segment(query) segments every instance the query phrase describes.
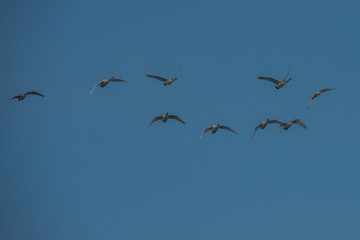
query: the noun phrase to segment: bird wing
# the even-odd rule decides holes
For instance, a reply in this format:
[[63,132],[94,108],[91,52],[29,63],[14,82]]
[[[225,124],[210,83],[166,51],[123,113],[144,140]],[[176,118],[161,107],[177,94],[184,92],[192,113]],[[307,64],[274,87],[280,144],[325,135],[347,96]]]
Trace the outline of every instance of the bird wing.
[[281,127],[285,125],[286,123],[278,121],[279,120],[270,120],[269,119],[268,124],[279,124],[279,130],[281,133]]
[[30,91],[32,92],[27,92],[26,95],[33,94],[33,95],[37,95],[42,97],[46,97],[44,95],[39,93],[35,91]]
[[102,81],[97,84],[95,86],[89,93],[89,96],[95,89]]
[[148,77],[154,78],[161,81],[165,82],[168,80],[164,78],[159,76],[149,75],[145,75]]
[[181,70],[182,66],[180,66],[176,73],[173,75],[171,79],[175,80],[174,79],[174,78],[180,70]]
[[255,133],[261,125],[260,123],[254,130],[252,137],[253,138],[255,134]]
[[322,93],[332,90],[335,90],[339,88],[337,87],[338,88],[332,88],[334,89],[331,88],[327,88],[319,91]]
[[184,124],[187,124],[176,115],[168,115],[169,120],[170,119],[174,119],[179,121]]
[[[290,70],[289,70],[285,78],[284,77],[284,82],[286,80],[290,72]],[[290,78],[288,81],[290,81],[292,79]]]
[[276,80],[276,79],[269,77],[258,77],[258,79],[262,80],[266,80],[276,84],[277,84],[281,81]]
[[110,79],[110,81],[117,82],[128,82],[126,80],[118,79]]
[[10,100],[6,105],[5,108],[7,108],[7,107],[11,101],[15,99],[20,97],[20,95],[16,96],[15,96],[12,98]]
[[314,96],[312,96],[308,105],[307,110],[311,107],[312,101],[315,97],[315,94],[312,95]]
[[238,134],[238,133],[234,131],[234,130],[227,126],[221,126],[220,124],[219,128],[227,130],[232,132],[236,134]]
[[149,125],[148,128],[150,126],[155,122],[163,118],[161,117],[163,116],[158,116],[156,117],[155,117]]
[[297,124],[305,129],[307,128],[304,123],[303,123],[298,119],[296,119],[292,121],[294,124]]
[[201,135],[200,138],[201,139],[206,132],[212,129],[212,127],[209,127],[205,129]]
[[270,120],[269,119],[268,124],[277,124],[281,125],[286,124],[277,120]]

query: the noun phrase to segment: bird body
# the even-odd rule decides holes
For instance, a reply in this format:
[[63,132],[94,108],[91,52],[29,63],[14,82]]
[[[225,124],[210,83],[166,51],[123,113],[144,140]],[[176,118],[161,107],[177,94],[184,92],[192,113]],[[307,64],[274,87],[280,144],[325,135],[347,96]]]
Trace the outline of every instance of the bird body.
[[27,94],[22,94],[18,96],[18,101],[21,101],[25,99],[26,95]]
[[213,134],[217,132],[219,128],[220,125],[218,124],[214,125],[212,125],[211,128],[211,130]]
[[285,84],[291,80],[291,78],[288,79],[290,80],[285,81],[281,81],[277,84],[278,85],[274,87],[277,89],[278,89],[282,88]]
[[24,100],[27,95],[37,95],[42,97],[46,97],[44,95],[39,93],[35,91],[29,91],[31,92],[27,92],[23,94],[15,96],[12,98],[10,100],[5,107],[6,108],[12,100],[16,99],[17,97],[18,101],[20,101]]
[[172,79],[169,79],[164,82],[164,86],[168,86],[174,82],[174,81],[178,79],[176,78]]
[[167,112],[166,114],[161,116],[162,118],[162,122],[166,123],[169,118],[169,116]]
[[220,125],[218,122],[218,124],[210,126],[210,127],[205,129],[201,135],[200,138],[201,139],[206,132],[210,130],[211,130],[213,134],[218,131],[219,127],[220,129],[224,129],[232,132],[236,134],[239,134],[230,128],[231,127]]
[[103,80],[99,83],[99,85],[102,89],[103,88],[108,85],[108,84],[110,81],[110,79],[105,79]]
[[264,129],[267,125],[269,121],[269,119],[267,119],[267,120],[260,123],[259,127],[262,129]]
[[287,79],[288,75],[289,75],[290,71],[289,71],[283,81],[279,81],[273,78],[269,77],[258,77],[258,79],[263,80],[269,81],[277,85],[274,87],[277,89],[283,88],[282,87],[291,80],[291,78]]
[[162,115],[162,122],[166,123],[168,119],[168,112],[166,115]]
[[307,108],[307,111],[311,106],[313,98],[314,99],[319,96],[319,95],[323,93],[331,90],[335,90],[339,88],[338,87],[333,89],[329,88],[328,88],[316,91],[311,98]]

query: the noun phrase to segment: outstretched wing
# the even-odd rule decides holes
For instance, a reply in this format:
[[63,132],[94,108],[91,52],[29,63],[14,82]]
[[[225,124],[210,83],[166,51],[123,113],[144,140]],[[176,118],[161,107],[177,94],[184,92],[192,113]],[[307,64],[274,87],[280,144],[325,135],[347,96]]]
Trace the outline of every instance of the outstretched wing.
[[219,128],[227,130],[232,132],[236,134],[238,134],[238,133],[234,131],[234,130],[227,126],[221,126],[220,124]]
[[15,99],[20,97],[20,95],[16,96],[15,96],[12,98],[10,100],[6,105],[5,108],[7,108],[7,107],[11,101]]
[[110,81],[117,82],[128,82],[126,80],[118,79],[110,79]]
[[260,123],[254,130],[252,137],[253,138],[256,132],[261,125]]
[[320,93],[323,93],[331,90],[335,90],[339,88],[337,87],[338,88],[335,88],[331,89],[333,88],[328,88],[321,90],[320,89]]
[[89,93],[89,96],[91,94],[102,81],[97,84],[95,86]]
[[292,121],[294,124],[297,124],[305,129],[307,128],[304,123],[303,123],[298,119],[296,119]]
[[33,95],[37,95],[42,97],[46,97],[44,95],[39,93],[35,91],[30,91],[32,92],[27,92],[26,95],[32,94]]
[[145,75],[148,77],[154,78],[161,81],[165,82],[168,80],[164,78],[159,76],[149,75]]
[[[285,78],[284,77],[284,82],[286,80],[290,72],[290,70],[289,70]],[[290,81],[292,79],[290,78],[288,81]]]
[[271,124],[278,124],[283,125],[284,123],[277,120],[269,120],[268,123]]
[[163,116],[158,116],[156,117],[155,117],[149,125],[148,128],[150,126],[155,122],[163,118],[161,117]]
[[307,110],[311,107],[312,101],[315,97],[316,96],[316,92],[315,94],[312,95],[314,96],[312,96],[308,105]]
[[258,79],[263,80],[269,81],[273,83],[277,84],[281,81],[279,81],[273,78],[269,77],[258,77]]
[[270,120],[269,119],[268,124],[279,124],[279,129],[281,133],[281,127],[285,125],[286,123],[278,121],[279,120]]
[[169,120],[170,119],[174,119],[177,120],[182,123],[185,124],[187,124],[176,115],[168,115]]
[[200,140],[206,132],[212,129],[212,127],[209,127],[205,129],[202,133],[200,137]]
[[171,79],[175,79],[174,78],[180,70],[181,70],[182,66],[180,66],[176,73],[173,75]]

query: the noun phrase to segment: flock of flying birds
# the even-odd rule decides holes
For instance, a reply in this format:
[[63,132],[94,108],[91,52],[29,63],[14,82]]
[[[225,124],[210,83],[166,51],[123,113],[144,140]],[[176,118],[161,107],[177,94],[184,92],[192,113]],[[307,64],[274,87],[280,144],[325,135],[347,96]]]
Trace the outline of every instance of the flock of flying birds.
[[[288,130],[293,124],[297,124],[305,129],[307,128],[305,124],[298,119],[293,120],[288,122],[283,122],[276,120],[272,120],[268,119],[262,122],[257,126],[255,128],[252,136],[253,138],[258,128],[263,129],[269,124],[279,124],[279,129],[281,132],[281,128]],[[258,77],[258,79],[268,81],[274,83],[277,90],[285,86],[292,78],[288,78],[290,70],[282,82],[271,77]],[[185,123],[179,116],[175,115],[170,115],[167,113],[164,115],[156,116],[149,125],[150,126],[155,122],[159,120],[166,123],[168,119],[173,119],[185,124]],[[211,130],[213,134],[219,130],[217,129],[222,129],[230,131],[236,134],[239,134],[229,127],[223,125],[217,124],[209,127],[204,130],[199,138],[201,139],[205,133]],[[177,71],[171,78],[167,79],[160,76],[150,75],[145,76],[156,79],[162,81],[164,86],[168,86],[172,84],[177,78],[175,77],[181,69],[181,66]],[[97,84],[95,86],[89,93],[89,96],[99,85],[102,89],[111,82],[128,82],[125,80],[113,78],[103,80]],[[17,99],[20,101],[24,100],[27,95],[37,95],[42,97],[46,97],[44,95],[35,91],[31,91],[23,94],[12,97],[5,107],[6,108],[12,100]],[[326,88],[321,90],[316,91],[312,96],[308,105],[307,110],[311,107],[312,101],[320,95],[325,92],[338,89],[339,88]]]

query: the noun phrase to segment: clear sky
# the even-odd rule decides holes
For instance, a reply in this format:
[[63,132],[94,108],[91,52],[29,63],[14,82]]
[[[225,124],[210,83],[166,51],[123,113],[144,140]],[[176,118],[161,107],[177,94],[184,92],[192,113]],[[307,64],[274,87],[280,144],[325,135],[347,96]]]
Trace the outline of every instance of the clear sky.
[[[332,1],[255,0],[251,1],[126,1],[26,1],[0,0],[0,105],[5,106],[11,97],[32,90],[42,93],[47,97],[29,96],[23,101],[13,100],[8,107],[0,110],[0,239],[19,240],[125,239],[130,240],[238,239],[261,240],[343,239],[360,240],[360,192],[359,127],[359,100],[360,2],[356,0]],[[305,130],[297,125],[282,133],[273,125],[257,132],[254,139],[250,138],[255,127],[268,118],[288,121],[299,118],[309,127]],[[272,83],[258,80],[257,76],[270,76],[281,80],[290,68],[293,81],[277,91]],[[170,76],[182,65],[177,81],[167,88],[158,80],[147,78],[146,74]],[[209,132],[199,142],[199,137],[204,129],[217,122],[232,127],[239,135],[227,131]],[[153,117],[166,113],[179,115],[187,125],[171,120],[164,124],[160,121],[147,128]],[[89,97],[88,92],[100,81],[111,76],[128,80],[128,83],[111,83],[105,88],[98,88]],[[310,110],[305,110],[310,98],[317,89],[340,87],[337,91],[328,92],[315,99]]]

